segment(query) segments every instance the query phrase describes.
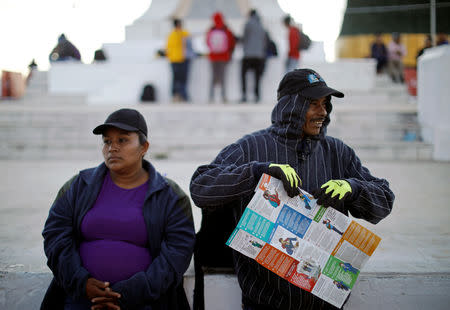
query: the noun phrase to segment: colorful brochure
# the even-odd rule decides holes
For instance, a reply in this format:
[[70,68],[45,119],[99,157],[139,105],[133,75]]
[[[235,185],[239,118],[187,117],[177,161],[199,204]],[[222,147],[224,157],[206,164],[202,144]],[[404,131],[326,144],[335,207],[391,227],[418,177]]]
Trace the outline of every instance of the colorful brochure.
[[362,268],[380,243],[381,238],[348,217],[332,208],[325,208],[318,205],[312,195],[304,191],[298,196],[291,198],[286,194],[281,181],[264,173],[255,190],[255,194],[243,214],[238,224],[226,244],[235,250],[255,260],[260,264],[293,284],[340,308],[350,293]]

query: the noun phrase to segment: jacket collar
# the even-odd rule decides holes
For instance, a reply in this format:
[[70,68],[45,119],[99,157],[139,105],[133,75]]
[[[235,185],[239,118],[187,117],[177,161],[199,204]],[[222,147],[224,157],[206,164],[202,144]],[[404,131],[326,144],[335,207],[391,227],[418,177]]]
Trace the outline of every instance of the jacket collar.
[[[143,164],[144,169],[148,171],[149,175],[149,179],[148,181],[149,185],[148,190],[146,195],[146,199],[151,195],[169,185],[168,184],[164,177],[159,174],[151,163],[144,159]],[[92,169],[87,169],[80,172],[80,176],[85,183],[89,185],[101,185],[108,169],[103,161],[100,165]]]

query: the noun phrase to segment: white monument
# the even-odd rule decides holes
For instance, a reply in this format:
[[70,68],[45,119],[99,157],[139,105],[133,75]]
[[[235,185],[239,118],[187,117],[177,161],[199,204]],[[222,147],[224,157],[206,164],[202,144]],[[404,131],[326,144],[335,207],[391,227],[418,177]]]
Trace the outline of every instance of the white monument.
[[[172,28],[172,18],[177,17],[183,19],[184,27],[192,34],[194,48],[197,52],[206,53],[205,34],[212,24],[211,17],[214,12],[218,11],[222,12],[228,25],[237,37],[241,36],[249,10],[255,8],[260,16],[263,24],[278,47],[278,57],[267,59],[264,74],[261,81],[261,102],[273,104],[276,99],[276,89],[284,73],[287,43],[287,31],[281,21],[285,14],[280,8],[276,0],[153,0],[145,13],[131,25],[126,27],[126,40],[121,43],[107,43],[102,46],[109,61],[92,64],[68,63],[54,63],[49,71],[49,92],[55,94],[68,94],[85,95],[89,104],[115,103],[125,105],[138,103],[144,84],[152,84],[155,88],[158,102],[167,103],[171,101],[170,87],[172,75],[167,58],[157,57],[157,50],[165,48],[166,39]],[[302,52],[300,67],[311,67],[321,73],[327,81],[339,88],[365,90],[374,87],[373,73],[375,69],[373,61],[358,60],[354,62],[348,60],[331,64],[326,63],[322,42],[313,42],[311,49]],[[210,65],[207,57],[197,57],[192,62],[189,76],[188,91],[192,103],[208,103],[208,89],[210,82]],[[241,47],[238,43],[227,70],[227,96],[230,101],[237,101],[241,98],[240,67],[242,55]],[[247,89],[252,89],[252,78]]]
[[427,49],[423,55],[418,60],[418,116],[422,131],[422,136],[424,141],[433,145],[433,160],[450,161],[450,125],[449,121],[450,115],[450,106],[449,102],[450,94],[450,71],[447,69],[450,68],[450,46],[446,45]]

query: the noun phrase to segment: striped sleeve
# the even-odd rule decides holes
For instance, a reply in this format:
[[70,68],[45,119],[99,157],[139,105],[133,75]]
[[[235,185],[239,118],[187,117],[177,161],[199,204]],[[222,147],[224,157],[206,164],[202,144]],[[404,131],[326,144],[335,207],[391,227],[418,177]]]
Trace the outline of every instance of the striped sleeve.
[[267,172],[269,163],[259,162],[255,161],[249,162],[245,162],[244,153],[241,146],[235,143],[223,149],[211,164],[198,167],[191,180],[190,187],[191,196],[196,205],[201,208],[204,207],[218,206],[226,204],[238,199],[242,196],[253,192],[262,174]]
[[374,224],[376,224],[388,215],[389,215],[392,209],[395,196],[393,192],[390,190],[388,180],[377,178],[371,175],[370,171],[362,165],[360,160],[352,149],[348,147],[347,150],[349,153],[350,161],[349,161],[345,171],[346,180],[350,183],[353,191],[350,203],[346,207],[354,217],[364,219]]

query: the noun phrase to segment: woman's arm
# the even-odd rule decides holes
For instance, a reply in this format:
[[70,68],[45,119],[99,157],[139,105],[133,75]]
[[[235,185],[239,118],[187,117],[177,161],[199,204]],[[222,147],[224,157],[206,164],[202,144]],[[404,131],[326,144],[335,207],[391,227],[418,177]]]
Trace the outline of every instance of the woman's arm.
[[65,291],[70,293],[75,298],[86,297],[86,282],[89,276],[88,271],[82,267],[81,260],[75,243],[73,225],[74,221],[75,195],[75,188],[80,184],[80,178],[76,176],[66,182],[60,190],[49,212],[42,234],[44,238],[44,251],[47,257],[47,264],[52,271],[59,285],[63,287]]

